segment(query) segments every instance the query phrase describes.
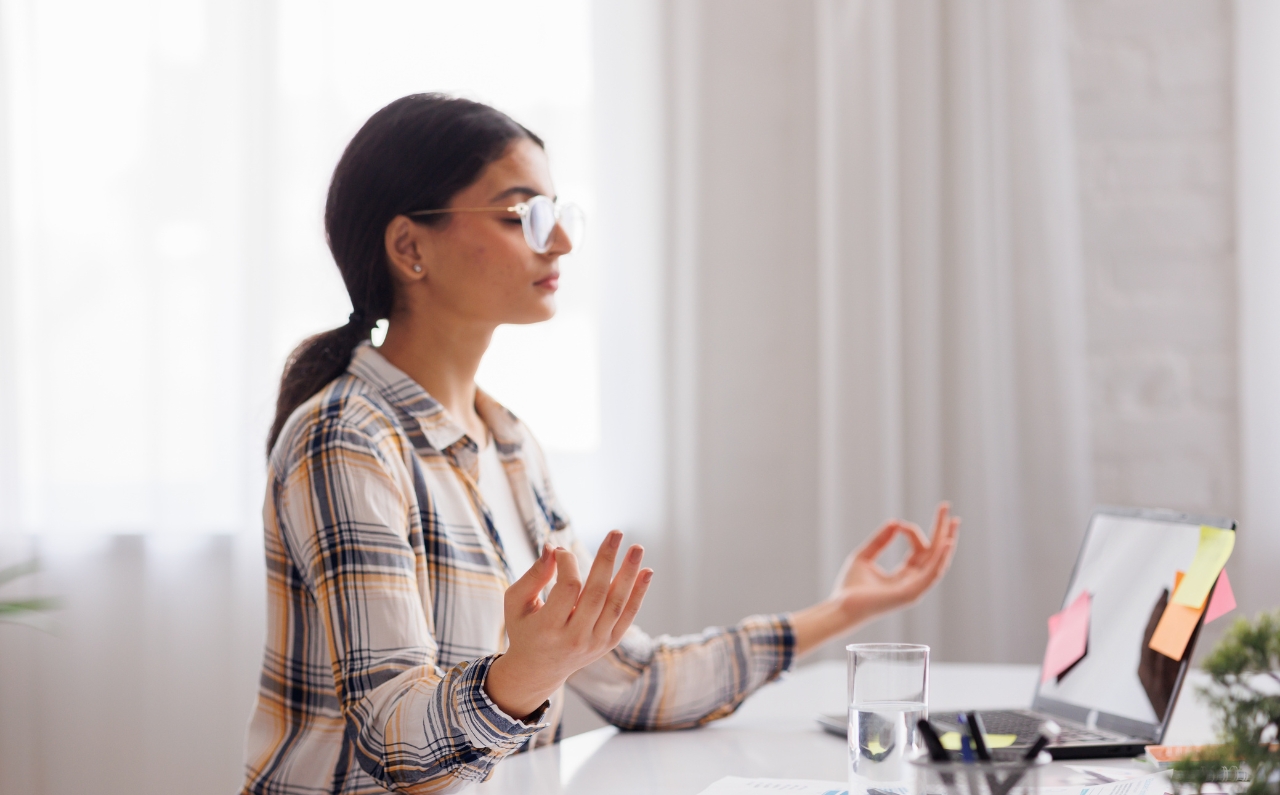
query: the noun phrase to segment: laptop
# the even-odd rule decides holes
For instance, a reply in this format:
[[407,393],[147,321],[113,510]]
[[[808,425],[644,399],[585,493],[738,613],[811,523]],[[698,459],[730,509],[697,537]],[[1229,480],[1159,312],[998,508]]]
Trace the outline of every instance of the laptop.
[[[1130,757],[1142,754],[1146,745],[1161,743],[1181,687],[1204,620],[1197,625],[1180,660],[1176,661],[1147,647],[1174,587],[1175,572],[1187,570],[1196,554],[1202,524],[1236,531],[1236,522],[1226,518],[1197,516],[1163,510],[1102,507],[1093,513],[1063,601],[1064,609],[1086,590],[1091,597],[1086,654],[1055,678],[1041,676],[1030,709],[979,711],[988,734],[1016,735],[1014,745],[993,753],[998,759],[1018,756],[1036,740],[1041,722],[1052,719],[1063,729],[1061,736],[1047,748],[1055,759]],[[847,732],[845,715],[823,715],[818,719],[823,728],[842,737]],[[929,716],[939,731],[958,731],[954,713]]]

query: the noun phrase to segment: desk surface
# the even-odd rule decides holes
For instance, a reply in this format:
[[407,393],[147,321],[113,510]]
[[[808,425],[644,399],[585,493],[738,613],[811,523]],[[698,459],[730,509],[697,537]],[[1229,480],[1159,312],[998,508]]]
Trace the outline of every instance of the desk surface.
[[[822,731],[814,720],[815,714],[845,712],[845,663],[821,662],[802,668],[755,693],[733,716],[693,731],[621,733],[611,727],[582,734],[552,746],[512,757],[499,764],[492,779],[467,791],[475,795],[575,795],[585,793],[694,795],[724,776],[846,780],[847,749],[845,741]],[[1025,708],[1031,701],[1039,668],[1034,666],[938,664],[931,666],[930,709],[936,711],[967,709]],[[1171,744],[1194,744],[1212,740],[1207,708],[1195,697],[1196,671],[1185,685],[1164,742]],[[1090,784],[1097,780],[1077,780],[1078,772],[1056,762],[1043,783]],[[1126,760],[1098,760],[1075,763],[1100,767],[1133,768],[1137,763]]]

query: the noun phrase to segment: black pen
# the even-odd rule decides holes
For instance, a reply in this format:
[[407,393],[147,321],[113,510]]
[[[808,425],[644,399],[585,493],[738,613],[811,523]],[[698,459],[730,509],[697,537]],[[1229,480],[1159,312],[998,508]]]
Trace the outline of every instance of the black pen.
[[1039,736],[1035,742],[1027,752],[1023,759],[1029,761],[1033,761],[1046,746],[1060,735],[1061,731],[1060,726],[1050,719],[1041,724],[1039,731]]
[[980,761],[991,761],[991,755],[986,742],[985,729],[980,717],[977,712],[968,712],[967,719],[969,731],[972,741],[974,751]]
[[950,753],[944,748],[936,731],[927,719],[922,718],[917,721],[917,728],[924,740],[932,761],[937,762],[951,762]]

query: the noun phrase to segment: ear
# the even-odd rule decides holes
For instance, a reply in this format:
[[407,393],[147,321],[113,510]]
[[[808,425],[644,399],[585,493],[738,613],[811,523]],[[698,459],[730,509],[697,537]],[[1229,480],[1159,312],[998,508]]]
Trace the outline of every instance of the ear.
[[384,243],[393,278],[398,282],[405,283],[420,281],[426,277],[426,262],[430,243],[428,229],[414,222],[404,215],[398,215],[387,224],[384,236]]

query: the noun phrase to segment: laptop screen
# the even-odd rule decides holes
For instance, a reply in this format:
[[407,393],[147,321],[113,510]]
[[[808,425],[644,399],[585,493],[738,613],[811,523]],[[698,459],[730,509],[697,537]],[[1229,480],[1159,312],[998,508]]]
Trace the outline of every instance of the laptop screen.
[[1063,603],[1064,609],[1086,590],[1090,596],[1087,645],[1084,657],[1058,676],[1039,683],[1034,708],[1081,722],[1155,740],[1159,740],[1196,641],[1197,629],[1179,662],[1148,649],[1152,633],[1174,588],[1176,572],[1186,572],[1197,552],[1202,524],[1235,530],[1234,522],[1220,518],[1194,517],[1170,512],[1106,508],[1094,513]]

